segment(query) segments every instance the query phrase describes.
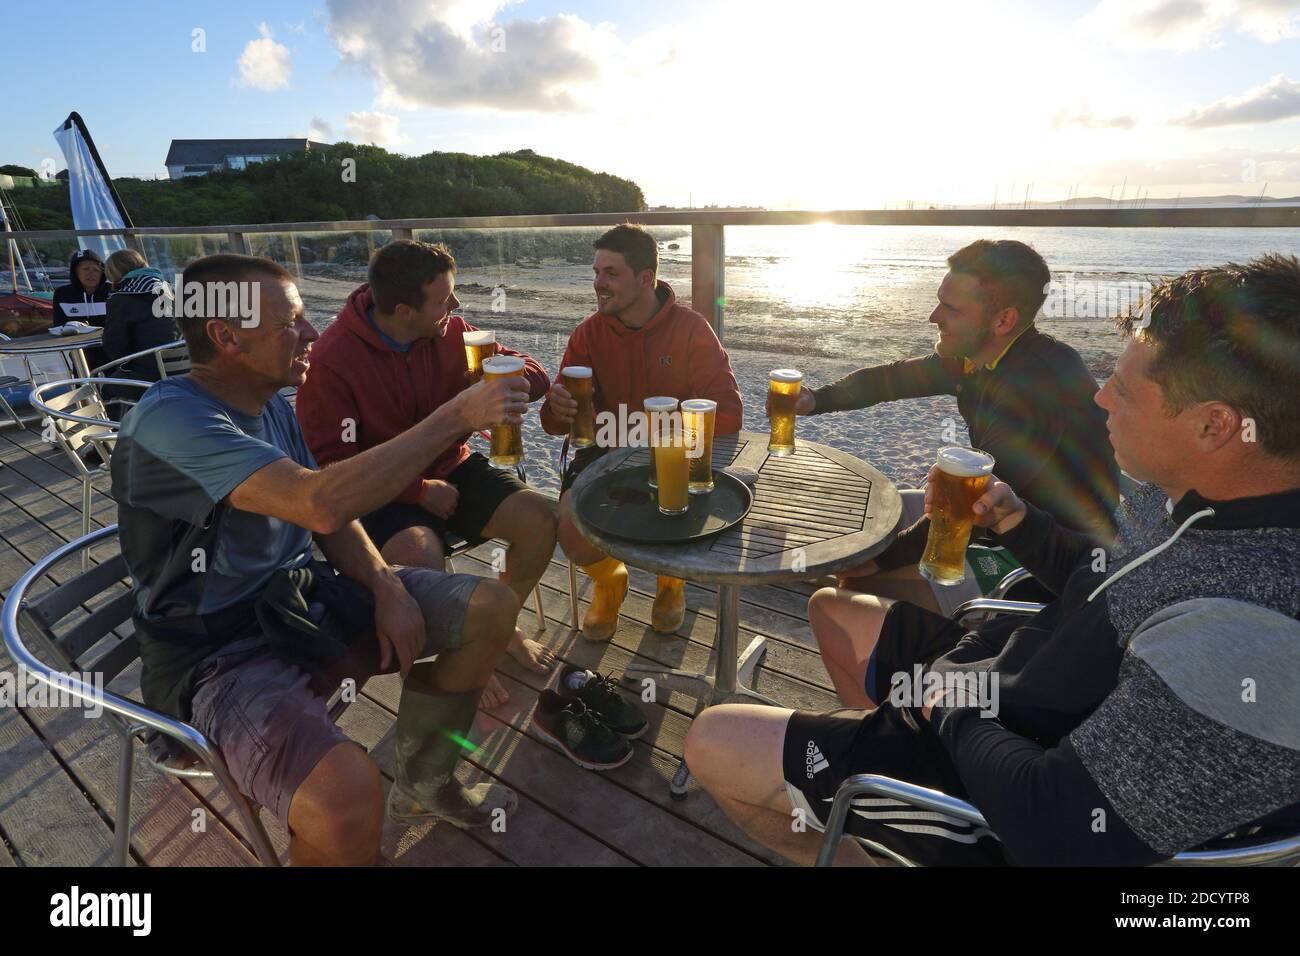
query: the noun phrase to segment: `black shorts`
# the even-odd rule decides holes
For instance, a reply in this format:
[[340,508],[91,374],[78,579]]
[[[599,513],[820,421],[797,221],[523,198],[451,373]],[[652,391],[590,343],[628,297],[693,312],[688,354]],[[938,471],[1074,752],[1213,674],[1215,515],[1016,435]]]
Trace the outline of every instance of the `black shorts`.
[[[793,807],[804,812],[806,824],[823,831],[836,790],[846,778],[859,773],[876,773],[966,799],[965,790],[944,745],[928,725],[917,726],[911,712],[886,705],[870,711],[839,711],[823,714],[795,712],[786,727],[782,771]],[[999,841],[987,828],[979,828],[949,815],[914,808],[888,798],[863,795],[855,798],[846,822],[846,832],[884,846],[923,866],[1007,865]]]
[[569,489],[582,471],[596,461],[611,449],[591,445],[577,450],[566,468],[562,477],[561,490],[561,496]]
[[457,488],[459,495],[456,508],[449,519],[440,519],[417,503],[392,502],[361,518],[362,525],[378,549],[382,549],[390,538],[407,528],[420,526],[430,528],[439,536],[445,551],[449,532],[476,546],[483,541],[482,532],[502,503],[513,494],[528,487],[514,472],[493,467],[484,455],[474,453],[447,476],[446,481]]
[[888,698],[893,675],[900,672],[910,674],[916,664],[929,665],[952,650],[968,630],[943,616],[905,601],[897,601],[888,610],[882,623],[877,643],[868,664],[864,689],[871,700],[882,703]]

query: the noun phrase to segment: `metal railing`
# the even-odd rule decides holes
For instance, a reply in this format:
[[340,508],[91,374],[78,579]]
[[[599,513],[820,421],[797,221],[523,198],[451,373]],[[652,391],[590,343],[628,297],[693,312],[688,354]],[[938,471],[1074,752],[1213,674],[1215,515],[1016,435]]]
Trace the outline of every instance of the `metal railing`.
[[415,231],[465,229],[490,230],[601,227],[632,221],[648,226],[690,227],[692,248],[692,308],[706,316],[722,339],[725,285],[725,230],[727,226],[781,226],[827,224],[839,225],[1123,228],[1300,228],[1300,207],[1256,203],[1231,206],[1117,207],[1107,208],[1063,207],[1049,208],[900,209],[767,211],[694,209],[642,212],[301,222],[200,226],[165,226],[94,230],[31,230],[8,233],[9,238],[35,241],[76,239],[91,236],[119,236],[143,254],[143,238],[158,236],[223,236],[231,251],[250,253],[249,237],[267,233],[288,234],[296,263],[299,233],[391,233],[393,238],[411,238]]

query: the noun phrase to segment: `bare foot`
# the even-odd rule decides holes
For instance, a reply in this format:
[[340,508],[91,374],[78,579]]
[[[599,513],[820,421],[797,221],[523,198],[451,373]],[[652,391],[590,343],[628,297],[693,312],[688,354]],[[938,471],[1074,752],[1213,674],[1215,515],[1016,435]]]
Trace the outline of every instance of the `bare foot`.
[[538,642],[524,636],[522,630],[516,628],[514,637],[508,646],[507,651],[513,659],[526,668],[536,673],[543,674],[549,673],[556,660],[554,653],[548,648]]
[[480,705],[486,709],[491,709],[509,703],[509,694],[496,674],[492,674],[489,678],[480,698]]

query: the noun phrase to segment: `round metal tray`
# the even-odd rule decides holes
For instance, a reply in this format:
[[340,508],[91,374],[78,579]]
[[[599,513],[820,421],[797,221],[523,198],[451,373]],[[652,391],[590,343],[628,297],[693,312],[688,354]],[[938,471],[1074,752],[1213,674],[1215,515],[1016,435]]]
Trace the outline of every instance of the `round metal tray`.
[[753,493],[746,484],[724,471],[714,469],[714,491],[706,495],[689,495],[688,511],[680,515],[663,515],[658,510],[657,492],[647,485],[652,466],[643,465],[630,468],[619,468],[600,476],[584,489],[576,504],[584,520],[605,534],[640,543],[679,543],[701,539],[721,532],[743,520],[753,504]]

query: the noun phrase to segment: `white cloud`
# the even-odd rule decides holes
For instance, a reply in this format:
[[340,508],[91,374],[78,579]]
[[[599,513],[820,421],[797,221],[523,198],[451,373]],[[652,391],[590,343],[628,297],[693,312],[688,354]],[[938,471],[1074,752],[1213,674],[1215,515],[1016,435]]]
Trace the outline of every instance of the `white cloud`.
[[379,105],[403,108],[455,108],[474,107],[513,111],[573,111],[585,108],[593,86],[614,71],[611,65],[620,47],[609,25],[594,26],[573,15],[556,15],[534,20],[516,19],[498,21],[494,18],[510,4],[504,0],[394,0],[378,17],[370,0],[328,0],[329,32],[344,59],[361,67],[377,80]]
[[315,141],[325,141],[333,138],[333,131],[331,125],[326,121],[318,117],[312,117],[311,124],[308,132],[306,135],[308,139]]
[[1300,2],[1296,0],[1103,0],[1078,22],[1087,32],[1102,37],[1117,46],[1128,49],[1164,49],[1182,52],[1222,45],[1225,35],[1234,29],[1264,42],[1272,42],[1300,35]]
[[381,146],[397,145],[405,140],[398,132],[399,117],[377,112],[353,112],[348,114],[346,121],[346,138],[351,142]]
[[1196,109],[1172,121],[1177,125],[1194,128],[1202,128],[1273,122],[1300,116],[1300,82],[1293,81],[1279,73],[1266,83],[1252,89],[1240,96],[1223,98],[1205,107]]
[[274,40],[267,24],[263,22],[259,26],[260,39],[249,41],[237,61],[239,72],[239,84],[261,90],[271,91],[288,87],[292,68],[291,54],[288,48]]

